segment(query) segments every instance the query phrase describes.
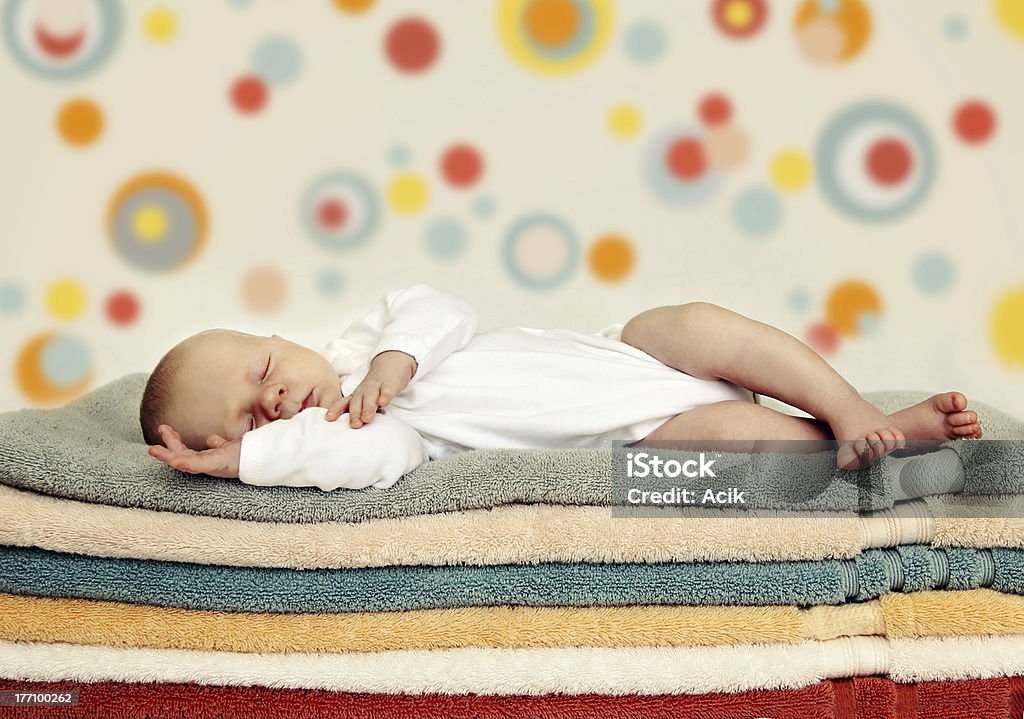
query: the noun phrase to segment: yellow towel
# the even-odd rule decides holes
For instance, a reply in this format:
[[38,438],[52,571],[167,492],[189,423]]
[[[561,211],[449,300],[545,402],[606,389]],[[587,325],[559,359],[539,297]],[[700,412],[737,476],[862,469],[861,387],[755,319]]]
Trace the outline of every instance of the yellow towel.
[[967,591],[891,594],[870,602],[802,609],[794,606],[647,606],[596,608],[483,607],[372,613],[302,614],[235,613],[158,607],[92,600],[41,598],[0,593],[0,640],[54,642],[125,647],[171,648],[241,652],[370,652],[402,649],[568,647],[710,646],[731,644],[796,643],[809,639],[826,640],[842,636],[884,635],[892,638],[984,634],[1024,634],[1024,597],[979,589]]

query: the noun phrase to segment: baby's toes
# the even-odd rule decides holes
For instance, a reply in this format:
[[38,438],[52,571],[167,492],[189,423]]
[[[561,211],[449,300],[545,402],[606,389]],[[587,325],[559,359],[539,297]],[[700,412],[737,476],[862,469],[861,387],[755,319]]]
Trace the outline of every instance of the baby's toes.
[[945,392],[934,397],[935,406],[942,412],[947,414],[960,411],[965,410],[968,404],[967,399],[961,392]]
[[879,430],[875,433],[881,440],[883,444],[882,451],[876,456],[883,456],[888,454],[897,449],[900,445],[900,441],[899,437],[903,435],[895,428],[888,427]]
[[953,435],[959,438],[980,438],[982,432],[979,424],[975,423],[951,427],[951,431]]
[[954,427],[977,424],[978,420],[976,412],[972,411],[961,411],[947,414],[946,419],[947,423]]
[[837,465],[843,469],[852,470],[861,468],[865,466],[871,461],[872,450],[866,439],[861,439],[844,442],[837,452]]

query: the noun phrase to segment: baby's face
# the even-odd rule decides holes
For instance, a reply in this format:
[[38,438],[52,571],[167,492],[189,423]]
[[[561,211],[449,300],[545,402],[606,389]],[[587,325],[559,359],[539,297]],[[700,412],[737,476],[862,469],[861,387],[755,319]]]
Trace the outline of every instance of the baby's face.
[[309,406],[329,407],[341,397],[338,377],[328,361],[316,352],[275,335],[271,337],[254,336],[228,331],[220,331],[198,336],[189,348],[175,386],[175,399],[166,422],[179,432],[186,445],[197,450],[207,449],[207,437],[215,433],[230,441],[240,439],[245,432],[278,419],[288,419]]

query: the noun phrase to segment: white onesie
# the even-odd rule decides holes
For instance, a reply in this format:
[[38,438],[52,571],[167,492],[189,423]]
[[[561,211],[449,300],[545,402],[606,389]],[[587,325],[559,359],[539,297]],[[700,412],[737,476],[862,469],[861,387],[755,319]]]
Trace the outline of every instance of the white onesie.
[[623,324],[614,324],[592,335],[564,329],[503,328],[476,334],[476,316],[471,306],[456,297],[423,284],[387,293],[366,317],[349,327],[322,352],[339,375],[342,394],[348,397],[366,375],[373,357],[386,350],[402,350],[417,359],[417,371],[408,385],[367,426],[351,429],[346,414],[334,422],[324,421],[325,409],[311,408],[290,419],[271,422],[242,436],[240,479],[248,483],[266,485],[317,486],[325,490],[339,488],[386,487],[423,461],[483,448],[538,448],[611,447],[612,440],[637,441],[675,415],[699,406],[725,400],[752,400],[751,392],[727,382],[698,379],[667,366],[641,350],[620,341]]

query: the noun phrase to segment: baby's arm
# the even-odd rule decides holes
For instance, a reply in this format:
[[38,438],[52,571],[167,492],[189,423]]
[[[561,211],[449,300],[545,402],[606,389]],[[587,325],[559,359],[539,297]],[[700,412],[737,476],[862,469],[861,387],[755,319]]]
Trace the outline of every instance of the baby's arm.
[[326,410],[322,408],[310,408],[289,419],[270,422],[242,436],[238,479],[248,484],[270,486],[318,487],[325,491],[341,488],[358,489],[370,486],[381,488],[390,487],[403,475],[428,459],[422,439],[411,427],[394,417],[381,414],[371,424],[356,431],[343,422],[324,422]]
[[[324,354],[337,373],[345,377],[342,387],[343,395],[352,395],[370,371],[375,358],[389,351],[397,350],[412,359],[410,385],[428,373],[447,356],[465,346],[475,333],[478,318],[472,307],[461,299],[425,284],[419,284],[408,288],[391,291],[379,300],[370,313],[352,325],[337,339],[329,343]],[[360,409],[365,421],[372,418],[377,405],[372,402]],[[352,416],[353,425],[360,419]]]

